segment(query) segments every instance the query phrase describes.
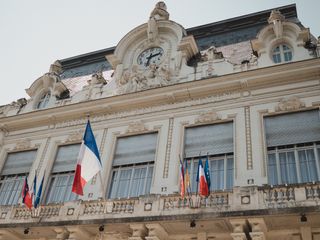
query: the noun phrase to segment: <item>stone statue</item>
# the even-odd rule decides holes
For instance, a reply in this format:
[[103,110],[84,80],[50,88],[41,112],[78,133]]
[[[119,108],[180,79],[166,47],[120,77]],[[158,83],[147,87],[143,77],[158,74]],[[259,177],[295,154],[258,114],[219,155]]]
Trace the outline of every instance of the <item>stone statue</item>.
[[169,13],[167,12],[167,8],[165,3],[163,2],[158,2],[155,7],[151,13],[149,18],[147,31],[148,37],[148,38],[152,43],[158,36],[158,30],[157,21],[160,20],[168,20],[169,18]]
[[272,11],[268,20],[269,25],[270,24],[273,24],[273,27],[274,33],[278,39],[279,38],[282,37],[283,33],[283,27],[282,22],[284,21],[285,17],[281,14],[279,10],[272,10]]

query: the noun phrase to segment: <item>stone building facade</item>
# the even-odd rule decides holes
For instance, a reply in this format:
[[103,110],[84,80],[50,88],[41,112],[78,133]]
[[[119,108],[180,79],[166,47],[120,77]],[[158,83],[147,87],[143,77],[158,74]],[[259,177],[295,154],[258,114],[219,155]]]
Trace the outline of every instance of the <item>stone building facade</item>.
[[[56,239],[197,240],[227,239],[244,240],[284,239],[320,240],[320,42],[298,21],[295,4],[188,29],[171,20],[165,3],[159,2],[152,11],[147,22],[127,33],[115,47],[57,61],[50,66],[49,72],[35,80],[26,91],[30,97],[0,107],[0,239],[22,239],[47,240]],[[86,185],[84,197],[78,197],[70,193],[78,151],[88,116],[91,122],[100,153],[103,171]],[[30,210],[20,203],[23,180],[27,177],[31,188],[36,173],[39,181],[44,175],[44,188],[40,207]],[[196,194],[196,170],[198,161],[209,158],[211,186],[209,198],[202,198]],[[184,198],[179,196],[179,159],[187,162],[191,180],[191,193]]]

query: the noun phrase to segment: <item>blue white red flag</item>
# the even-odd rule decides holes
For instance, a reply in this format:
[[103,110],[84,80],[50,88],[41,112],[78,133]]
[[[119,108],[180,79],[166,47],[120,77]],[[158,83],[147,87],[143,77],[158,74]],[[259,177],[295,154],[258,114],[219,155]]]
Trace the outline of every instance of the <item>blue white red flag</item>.
[[78,159],[75,174],[72,188],[72,192],[73,192],[79,195],[83,195],[83,191],[85,184],[95,176],[102,168],[101,162],[98,149],[96,143],[91,127],[90,122],[88,119],[85,132],[78,157]]
[[197,177],[198,187],[199,195],[202,196],[208,196],[209,190],[208,191],[208,186],[205,175],[204,170],[201,159],[199,159],[198,168],[198,172]]

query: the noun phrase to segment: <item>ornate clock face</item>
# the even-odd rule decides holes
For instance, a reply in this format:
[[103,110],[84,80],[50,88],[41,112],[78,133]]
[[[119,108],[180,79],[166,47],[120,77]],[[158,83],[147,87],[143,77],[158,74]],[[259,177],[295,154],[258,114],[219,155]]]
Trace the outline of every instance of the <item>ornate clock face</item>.
[[139,65],[144,67],[148,67],[152,64],[159,64],[163,55],[164,51],[162,48],[158,47],[155,47],[147,49],[141,53],[138,57],[137,61]]

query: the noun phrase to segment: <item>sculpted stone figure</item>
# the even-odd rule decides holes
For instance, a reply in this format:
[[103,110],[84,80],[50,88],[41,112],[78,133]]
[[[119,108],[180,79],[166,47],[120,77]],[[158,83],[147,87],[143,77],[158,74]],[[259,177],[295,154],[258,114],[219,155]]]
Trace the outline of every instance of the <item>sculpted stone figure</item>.
[[169,13],[167,12],[167,8],[165,3],[163,2],[158,2],[153,10],[150,15],[150,17],[148,23],[148,28],[147,30],[148,38],[152,43],[158,36],[158,31],[157,20],[168,20],[169,18]]

